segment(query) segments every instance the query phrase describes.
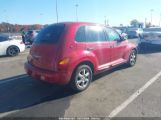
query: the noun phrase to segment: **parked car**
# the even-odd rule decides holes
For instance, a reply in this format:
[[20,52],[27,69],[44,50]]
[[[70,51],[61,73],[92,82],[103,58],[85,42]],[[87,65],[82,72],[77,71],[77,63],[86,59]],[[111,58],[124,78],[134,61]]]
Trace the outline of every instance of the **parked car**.
[[31,45],[32,44],[35,38],[39,32],[39,30],[30,30],[26,33],[25,38],[25,42],[27,43],[28,41]]
[[140,46],[142,45],[149,44],[161,45],[161,28],[157,27],[152,27],[154,28],[145,28],[139,42]]
[[136,62],[137,54],[137,50],[135,45],[129,42],[118,34],[114,29],[106,27],[102,25],[91,23],[83,23],[79,22],[75,23],[60,23],[51,25],[45,28],[39,33],[34,42],[30,50],[30,54],[28,55],[27,60],[24,67],[28,75],[32,76],[34,78],[51,83],[62,84],[68,84],[72,88],[77,91],[82,91],[86,89],[90,84],[93,78],[93,76],[103,71],[111,69],[116,66],[127,63],[130,66],[134,66]]
[[136,38],[141,37],[139,36],[143,33],[143,29],[141,28],[128,28],[127,32],[128,36],[128,38]]
[[11,56],[15,56],[19,54],[19,53],[24,51],[25,50],[25,46],[22,40],[22,37],[20,36],[12,36],[4,35],[0,35],[0,56],[5,55]]

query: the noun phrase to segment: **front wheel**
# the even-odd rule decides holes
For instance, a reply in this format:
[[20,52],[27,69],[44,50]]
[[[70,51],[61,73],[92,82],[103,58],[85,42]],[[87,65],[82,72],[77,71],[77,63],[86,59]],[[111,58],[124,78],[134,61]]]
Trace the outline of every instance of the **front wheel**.
[[76,70],[73,75],[71,80],[70,87],[74,90],[79,92],[83,91],[88,88],[92,80],[93,73],[92,72],[91,68],[87,65],[81,65],[77,67]]
[[136,64],[137,56],[137,51],[136,50],[132,50],[131,55],[130,53],[129,59],[127,64],[131,67],[135,65]]

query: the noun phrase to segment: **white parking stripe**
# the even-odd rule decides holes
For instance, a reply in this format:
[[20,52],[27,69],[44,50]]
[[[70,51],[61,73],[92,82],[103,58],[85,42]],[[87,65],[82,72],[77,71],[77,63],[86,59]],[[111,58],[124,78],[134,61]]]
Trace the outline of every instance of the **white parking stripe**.
[[8,59],[0,61],[0,63],[11,62],[12,61],[19,60],[23,60],[27,58],[11,58],[13,59]]
[[15,80],[27,77],[29,75],[24,75],[19,77],[18,77],[10,79],[9,79],[2,81],[0,79],[0,84],[1,84],[13,81],[14,80]]
[[133,101],[141,94],[151,85],[160,77],[161,77],[161,71],[157,74],[151,79],[143,86],[133,94],[124,102],[110,113],[108,117],[111,118],[113,118],[114,117],[124,109]]
[[[5,117],[9,115],[17,112],[21,110],[16,110],[14,111],[7,112],[3,113],[0,113],[0,118],[1,118]],[[23,76],[11,79],[6,80],[1,82],[0,80],[0,84],[8,82],[19,79],[27,77],[27,75],[23,75]]]
[[18,112],[20,110],[17,110],[13,111],[0,114],[0,118],[2,118],[14,113]]

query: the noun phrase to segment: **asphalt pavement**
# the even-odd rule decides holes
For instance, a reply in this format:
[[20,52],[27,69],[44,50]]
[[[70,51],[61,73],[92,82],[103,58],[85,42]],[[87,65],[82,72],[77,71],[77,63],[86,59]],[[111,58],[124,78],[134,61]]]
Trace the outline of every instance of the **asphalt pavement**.
[[[123,65],[112,70],[105,72],[94,77],[94,81],[86,91],[80,93],[76,93],[64,86],[60,86],[54,85],[49,84],[35,80],[30,77],[26,75],[24,70],[23,65],[26,60],[26,57],[28,53],[28,50],[16,57],[11,58],[9,57],[0,57],[0,118],[7,117],[69,117],[96,117],[94,118],[102,117],[106,117],[106,119],[116,118],[119,119],[125,119],[125,117],[129,119],[135,118],[136,119],[143,117],[147,118],[152,117],[161,117],[161,79],[160,75],[161,67],[161,49],[153,47],[142,51],[138,54],[138,58],[136,66],[130,68],[125,65]],[[137,43],[137,39],[133,39],[132,42]]]

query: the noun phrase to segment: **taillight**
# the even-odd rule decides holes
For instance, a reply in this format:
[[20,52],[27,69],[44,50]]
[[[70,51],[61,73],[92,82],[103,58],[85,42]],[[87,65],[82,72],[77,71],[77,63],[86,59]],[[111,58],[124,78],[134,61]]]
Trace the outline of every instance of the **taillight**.
[[59,65],[65,65],[69,63],[69,58],[65,58],[59,61]]
[[20,43],[20,44],[24,44],[22,40]]
[[65,58],[61,60],[58,62],[58,64],[57,69],[60,70],[65,70],[69,63],[69,58]]

